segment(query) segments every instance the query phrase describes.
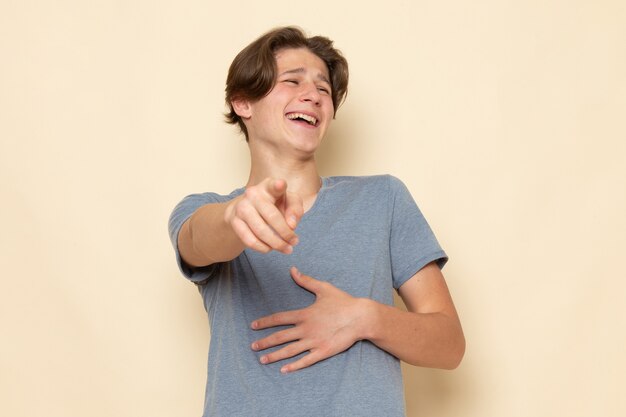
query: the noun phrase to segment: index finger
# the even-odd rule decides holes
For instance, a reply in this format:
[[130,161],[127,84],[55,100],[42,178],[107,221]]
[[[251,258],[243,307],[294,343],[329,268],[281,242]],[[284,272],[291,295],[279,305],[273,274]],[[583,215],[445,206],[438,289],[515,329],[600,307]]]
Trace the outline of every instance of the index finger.
[[301,310],[294,310],[290,311],[285,311],[276,313],[256,320],[251,323],[251,328],[254,330],[258,330],[284,325],[291,325],[295,324],[300,321],[300,316]]
[[265,188],[271,196],[278,200],[285,195],[287,188],[287,184],[285,180],[281,179],[275,179],[271,178],[266,181]]

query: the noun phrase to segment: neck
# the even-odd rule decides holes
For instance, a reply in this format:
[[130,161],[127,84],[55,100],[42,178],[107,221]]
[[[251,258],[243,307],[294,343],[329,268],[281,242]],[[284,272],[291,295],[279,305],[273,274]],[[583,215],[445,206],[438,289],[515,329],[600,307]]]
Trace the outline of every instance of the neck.
[[305,211],[312,205],[321,186],[321,182],[314,155],[310,155],[305,157],[299,156],[286,157],[273,152],[260,152],[251,148],[251,166],[250,175],[246,187],[257,184],[269,177],[286,180],[289,192],[297,194],[303,199]]

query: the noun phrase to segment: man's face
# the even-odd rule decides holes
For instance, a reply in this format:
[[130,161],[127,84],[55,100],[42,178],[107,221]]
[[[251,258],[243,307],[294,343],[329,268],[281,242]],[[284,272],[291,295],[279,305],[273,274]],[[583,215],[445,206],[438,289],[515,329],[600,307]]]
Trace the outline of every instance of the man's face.
[[249,117],[244,117],[251,141],[262,141],[274,147],[284,147],[308,154],[313,153],[321,142],[334,115],[329,74],[326,64],[317,56],[304,47],[296,49],[283,49],[276,52],[277,74],[276,83],[268,95],[257,101],[249,103]]

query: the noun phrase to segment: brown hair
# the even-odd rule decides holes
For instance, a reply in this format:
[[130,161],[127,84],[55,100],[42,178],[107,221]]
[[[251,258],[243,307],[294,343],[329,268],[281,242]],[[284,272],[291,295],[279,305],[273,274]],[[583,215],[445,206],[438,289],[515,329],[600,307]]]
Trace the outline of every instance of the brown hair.
[[333,41],[325,37],[317,36],[307,38],[303,31],[296,27],[281,27],[269,31],[247,46],[235,57],[229,69],[226,84],[226,101],[230,110],[226,115],[226,122],[233,124],[237,123],[248,141],[248,133],[245,125],[240,116],[236,114],[232,105],[232,100],[245,100],[254,101],[259,100],[268,94],[275,85],[277,68],[275,54],[278,50],[286,48],[306,48],[323,60],[328,68],[331,84],[331,93],[335,114],[347,94],[348,77],[348,63],[339,50],[333,48]]

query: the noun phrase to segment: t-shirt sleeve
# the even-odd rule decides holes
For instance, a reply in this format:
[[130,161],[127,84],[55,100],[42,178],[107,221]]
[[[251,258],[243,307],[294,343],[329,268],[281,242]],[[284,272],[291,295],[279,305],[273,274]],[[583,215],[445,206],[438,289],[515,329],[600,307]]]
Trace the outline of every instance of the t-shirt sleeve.
[[406,187],[399,179],[390,176],[391,231],[390,236],[390,247],[393,281],[393,286],[397,289],[416,273],[429,263],[435,261],[441,269],[449,258],[440,246],[432,230]]
[[200,194],[193,194],[186,197],[175,207],[169,218],[168,226],[170,239],[173,246],[177,263],[182,274],[191,281],[197,283],[203,282],[212,276],[217,267],[217,264],[210,265],[205,267],[192,267],[188,265],[182,260],[178,246],[178,236],[183,224],[197,209],[206,204],[223,202],[228,200],[228,197],[213,193],[204,193]]

